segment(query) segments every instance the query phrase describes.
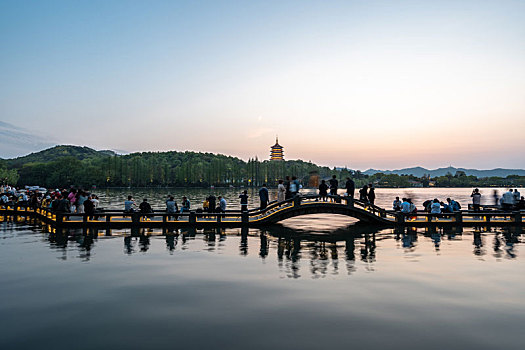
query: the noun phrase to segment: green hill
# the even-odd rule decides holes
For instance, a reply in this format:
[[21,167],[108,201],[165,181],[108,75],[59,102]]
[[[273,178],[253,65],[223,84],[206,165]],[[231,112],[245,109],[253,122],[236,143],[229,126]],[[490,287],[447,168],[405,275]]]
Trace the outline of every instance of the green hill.
[[109,157],[115,155],[115,152],[106,150],[102,151],[97,151],[88,147],[75,146],[71,145],[59,145],[54,147],[24,156],[6,160],[6,163],[9,168],[21,168],[23,165],[31,163],[46,163],[55,161],[62,158],[71,157],[80,160]]

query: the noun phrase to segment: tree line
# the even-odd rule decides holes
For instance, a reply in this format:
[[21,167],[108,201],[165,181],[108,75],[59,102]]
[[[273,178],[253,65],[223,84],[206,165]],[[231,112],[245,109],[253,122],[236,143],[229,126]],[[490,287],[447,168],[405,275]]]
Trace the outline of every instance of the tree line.
[[290,176],[296,176],[305,187],[318,187],[320,180],[329,178],[335,174],[342,183],[348,177],[352,178],[358,188],[370,183],[378,187],[426,187],[430,186],[447,187],[523,186],[525,186],[525,176],[516,176],[481,178],[474,176],[468,176],[462,171],[437,177],[387,174],[378,173],[371,175],[345,168],[330,168],[299,160],[277,161],[261,160],[254,158],[247,161],[234,157],[217,154],[194,152],[147,152],[119,155],[107,151],[99,152],[84,147],[68,146],[58,146],[51,149],[20,158],[0,162],[0,178],[3,182],[20,186],[29,185],[38,185],[46,187],[64,187],[75,186],[89,188],[93,186],[102,187],[158,187],[261,186],[264,182],[270,186],[276,186],[278,180]]

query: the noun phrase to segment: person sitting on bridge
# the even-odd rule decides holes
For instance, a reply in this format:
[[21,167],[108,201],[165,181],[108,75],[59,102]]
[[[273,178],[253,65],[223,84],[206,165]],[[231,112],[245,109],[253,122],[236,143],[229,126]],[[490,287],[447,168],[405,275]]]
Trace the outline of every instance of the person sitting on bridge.
[[183,195],[182,199],[180,212],[181,214],[185,212],[190,212],[191,203],[190,202],[185,195],[184,197]]
[[337,176],[333,174],[332,179],[329,180],[330,186],[330,195],[332,196],[336,196],[337,194],[338,187],[338,183]]
[[267,207],[269,200],[269,192],[266,186],[266,184],[263,184],[261,189],[259,190],[260,204],[260,209],[264,209]]
[[521,198],[519,202],[517,204],[517,209],[520,210],[524,210],[525,208],[525,197],[523,196],[521,196]]
[[167,219],[170,220],[172,216],[173,214],[173,216],[175,219],[175,220],[179,217],[175,214],[178,212],[178,207],[177,203],[174,198],[174,197],[170,195],[167,200],[166,203],[166,211],[168,215]]
[[407,214],[411,212],[411,204],[407,198],[403,198],[402,200],[401,207],[401,212]]
[[216,197],[212,194],[208,197],[209,205],[209,211],[210,213],[215,212],[216,208]]
[[227,204],[226,200],[221,196],[218,197],[219,202],[219,206],[217,207],[216,212],[223,213],[225,213],[226,212]]
[[514,202],[517,203],[520,201],[521,195],[517,188],[515,188],[514,191]]
[[147,215],[143,215],[143,218],[149,220],[149,217],[153,216],[150,214],[153,213],[153,210],[150,204],[148,203],[146,198],[144,198],[142,203],[139,206],[140,213],[145,214]]
[[327,185],[325,180],[322,180],[320,185],[319,186],[319,196],[322,201],[327,201],[327,200],[328,192],[327,194],[328,189],[328,185]]
[[422,203],[425,213],[426,212],[430,213],[431,211],[431,206],[433,202],[433,200],[427,200]]
[[461,205],[456,201],[449,198],[447,198],[447,203],[448,201],[449,206],[452,210],[453,211],[459,211],[461,209]]
[[437,214],[441,213],[441,205],[438,199],[436,197],[432,202],[431,206],[431,210],[430,213],[433,214]]
[[503,210],[506,211],[511,211],[515,203],[515,199],[512,188],[511,190],[510,188],[508,191],[503,194],[500,202]]
[[401,211],[401,206],[402,202],[398,196],[397,196],[395,200],[393,202],[393,210],[396,211]]
[[135,211],[134,207],[136,207],[136,204],[131,195],[129,195],[127,200],[124,203],[124,212],[127,213],[131,213]]

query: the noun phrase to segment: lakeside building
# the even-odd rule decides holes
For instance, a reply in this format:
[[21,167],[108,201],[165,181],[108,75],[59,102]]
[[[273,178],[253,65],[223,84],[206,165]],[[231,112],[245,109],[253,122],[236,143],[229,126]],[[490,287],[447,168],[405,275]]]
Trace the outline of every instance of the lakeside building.
[[282,146],[278,144],[278,137],[276,137],[276,143],[271,148],[270,156],[270,160],[284,160],[284,150]]

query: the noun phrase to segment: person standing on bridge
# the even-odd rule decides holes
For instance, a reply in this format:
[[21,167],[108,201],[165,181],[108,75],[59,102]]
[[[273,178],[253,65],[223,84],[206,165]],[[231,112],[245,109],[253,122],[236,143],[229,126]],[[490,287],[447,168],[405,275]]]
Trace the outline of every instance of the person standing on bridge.
[[284,183],[285,191],[285,199],[289,199],[292,198],[291,185],[290,177],[286,175]]
[[327,190],[328,192],[328,186],[325,181],[326,180],[322,180],[320,185],[319,186],[319,196],[322,201],[327,201],[327,197],[328,195]]
[[337,176],[333,174],[332,179],[329,180],[330,186],[330,195],[332,196],[336,196],[337,194],[338,187],[338,183]]
[[368,186],[366,185],[364,185],[362,189],[359,190],[360,198],[359,198],[361,202],[367,203],[368,201]]
[[369,186],[369,191],[367,196],[368,198],[369,203],[372,205],[374,205],[376,196],[374,187],[373,187],[371,183]]
[[286,188],[283,183],[283,179],[279,180],[277,190],[277,201],[280,202],[284,201],[286,197]]
[[248,210],[248,199],[247,190],[244,190],[241,195],[239,195],[241,206],[241,211],[243,212],[247,212]]
[[345,184],[347,195],[353,199],[354,197],[355,188],[355,184],[353,180],[349,177],[348,176]]
[[269,201],[269,193],[265,183],[263,184],[261,189],[259,190],[260,204],[260,209],[264,209],[266,208]]
[[473,210],[476,211],[480,211],[481,197],[481,193],[480,193],[478,188],[475,188],[471,195],[473,203]]
[[296,177],[294,176],[292,176],[292,180],[290,183],[290,194],[291,192],[290,198],[293,198],[298,194],[299,190],[299,183]]

